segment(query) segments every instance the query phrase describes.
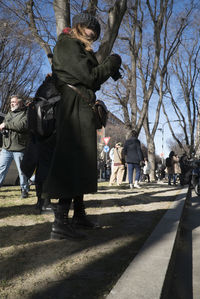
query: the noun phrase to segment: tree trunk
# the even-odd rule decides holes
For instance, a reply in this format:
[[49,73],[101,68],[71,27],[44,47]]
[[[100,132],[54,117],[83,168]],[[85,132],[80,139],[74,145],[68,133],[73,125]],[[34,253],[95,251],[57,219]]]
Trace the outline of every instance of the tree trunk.
[[70,24],[70,5],[69,0],[54,0],[53,3],[53,7],[55,15],[56,22],[56,26],[57,38],[61,33],[62,31],[67,25],[69,28]]
[[150,178],[151,181],[155,181],[156,177],[155,176],[155,169],[156,171],[155,166],[155,146],[153,138],[152,140],[151,138],[148,142],[148,159],[151,165]]

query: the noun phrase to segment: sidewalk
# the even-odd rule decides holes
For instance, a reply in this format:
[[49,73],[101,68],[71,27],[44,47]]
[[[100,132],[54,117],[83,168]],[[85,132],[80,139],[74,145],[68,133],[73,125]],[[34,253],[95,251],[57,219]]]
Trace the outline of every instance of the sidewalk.
[[130,264],[106,298],[109,299],[115,298],[116,299],[147,299],[151,298],[155,299],[159,299],[161,296],[163,286],[174,246],[176,237],[186,198],[188,188],[183,188],[174,192],[174,202],[170,208],[162,218],[146,242],[137,255]]
[[[77,242],[68,240],[57,241],[49,239],[52,223],[54,219],[54,215],[38,215],[34,207],[36,200],[34,186],[31,186],[30,198],[20,199],[20,187],[1,187],[0,192],[0,248],[1,252],[0,261],[0,291],[2,298],[17,299],[51,298],[70,299],[74,298],[99,299],[105,298],[132,261],[139,256],[143,245],[165,213],[169,210],[174,211],[175,203],[179,204],[181,200],[175,197],[183,192],[183,188],[170,186],[166,184],[144,183],[141,189],[130,189],[126,183],[121,187],[109,187],[107,183],[101,182],[98,193],[85,196],[86,211],[89,218],[94,221],[98,221],[103,229],[83,232],[88,236],[85,240]],[[147,257],[161,240],[156,237],[146,249]],[[168,232],[163,231],[163,240],[168,237]],[[71,209],[70,217],[74,214]],[[176,221],[171,227],[172,231]]]

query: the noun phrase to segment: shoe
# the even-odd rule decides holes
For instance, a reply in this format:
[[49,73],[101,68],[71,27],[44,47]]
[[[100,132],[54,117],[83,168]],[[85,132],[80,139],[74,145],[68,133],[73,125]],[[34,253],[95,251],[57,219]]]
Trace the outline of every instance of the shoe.
[[68,218],[69,206],[70,205],[62,206],[57,205],[54,207],[55,219],[52,225],[51,238],[51,239],[56,240],[68,239],[77,240],[82,240],[86,238],[87,237],[83,234],[76,231],[69,222]]
[[35,185],[35,182],[29,179],[28,182],[29,186],[34,185]]
[[137,180],[134,185],[134,187],[140,189],[141,188],[138,183]]
[[51,204],[47,204],[49,205],[43,205],[40,209],[40,214],[43,214],[41,215],[46,214],[50,214],[54,213],[53,208]]
[[81,240],[86,239],[86,236],[83,234],[78,232],[68,223],[61,224],[53,223],[52,225],[52,229],[50,237],[52,238],[50,239],[57,240],[69,239],[76,240]]
[[101,228],[99,224],[91,222],[86,215],[76,216],[75,218],[73,215],[72,222],[72,226],[75,228],[92,229],[99,229]]
[[133,184],[130,184],[130,189],[134,188],[133,187]]
[[28,198],[28,192],[26,190],[22,190],[21,193],[21,198]]

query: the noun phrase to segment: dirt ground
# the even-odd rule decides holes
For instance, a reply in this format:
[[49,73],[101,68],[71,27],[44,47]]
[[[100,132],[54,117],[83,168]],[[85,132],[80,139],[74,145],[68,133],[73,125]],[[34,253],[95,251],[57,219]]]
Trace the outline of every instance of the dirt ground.
[[[97,194],[85,195],[86,213],[91,220],[96,221],[101,225],[102,229],[83,231],[88,237],[82,241],[63,240],[57,241],[49,239],[53,215],[40,215],[35,208],[36,199],[35,194],[35,187],[31,186],[30,198],[20,199],[20,190],[18,186],[1,187],[0,193],[0,299],[8,298],[13,299],[39,298],[46,299],[56,298],[69,299],[77,298],[86,299],[104,299],[117,280],[137,253],[164,213],[169,209],[175,193],[174,188],[166,184],[144,183],[141,189],[129,189],[127,183],[120,187],[109,187],[107,182],[99,183],[99,190]],[[180,188],[176,188],[178,194]],[[70,218],[73,212],[70,211]]]

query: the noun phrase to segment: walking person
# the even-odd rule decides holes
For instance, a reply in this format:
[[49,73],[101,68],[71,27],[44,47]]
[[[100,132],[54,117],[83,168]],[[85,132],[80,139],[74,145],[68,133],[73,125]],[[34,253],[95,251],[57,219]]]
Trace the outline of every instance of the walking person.
[[133,173],[134,169],[136,170],[136,174],[134,186],[136,188],[141,188],[138,183],[140,179],[140,165],[143,160],[143,153],[142,153],[140,141],[138,139],[138,134],[134,129],[131,133],[131,137],[130,138],[126,140],[124,147],[124,152],[126,161],[128,168],[128,175],[130,188],[133,188]]
[[24,174],[21,169],[20,164],[24,155],[24,151],[27,143],[28,136],[27,127],[27,123],[26,108],[24,104],[23,100],[16,95],[12,95],[10,99],[10,111],[6,115],[4,120],[0,125],[0,130],[3,135],[3,140],[2,149],[0,155],[0,185],[1,187],[11,164],[12,160],[14,159],[18,171],[21,189],[21,198],[27,198],[28,196],[29,186],[27,177]]
[[123,143],[119,142],[117,143],[116,144],[113,153],[113,161],[114,165],[113,166],[109,184],[111,187],[116,181],[118,186],[120,186],[122,183],[125,170],[124,162],[124,156],[122,144]]
[[166,165],[168,177],[168,185],[171,185],[171,182],[173,178],[174,170],[173,168],[173,164],[172,160],[173,162],[174,151],[171,151],[169,155],[170,156],[166,158]]
[[180,169],[179,159],[177,155],[176,156],[174,151],[171,151],[168,158],[166,160],[166,164],[168,176],[168,185],[171,185],[173,179],[173,185],[176,185],[177,175],[181,173],[181,167]]
[[145,157],[144,160],[144,165],[143,169],[144,181],[147,179],[148,182],[150,182],[150,173],[151,167],[150,162],[149,162],[147,157]]
[[179,178],[180,181],[181,170],[180,166],[180,162],[179,162],[180,160],[178,156],[179,155],[174,155],[173,158],[173,166],[174,170],[173,179],[173,184],[176,185],[177,185],[177,179]]
[[[97,156],[96,135],[95,118],[91,106],[96,100],[95,93],[106,80],[111,76],[116,79],[119,78],[119,69],[121,65],[121,59],[119,55],[115,54],[111,55],[101,64],[99,64],[92,49],[92,43],[97,40],[100,34],[100,25],[97,19],[93,16],[86,12],[73,16],[72,24],[72,28],[65,28],[60,36],[54,50],[52,71],[56,78],[56,85],[61,95],[61,99],[58,104],[57,108],[56,123],[56,142],[49,173],[43,187],[43,194],[44,198],[50,198],[59,199],[58,203],[55,207],[55,220],[52,226],[51,238],[56,239],[71,238],[78,239],[82,237],[75,228],[81,225],[95,227],[86,216],[84,204],[83,200],[84,194],[97,192]],[[72,200],[74,204],[74,213],[72,221],[72,225],[69,223],[68,214]]]
[[111,160],[111,174],[113,172],[114,160],[114,151],[115,147],[112,147],[109,153],[109,157]]

